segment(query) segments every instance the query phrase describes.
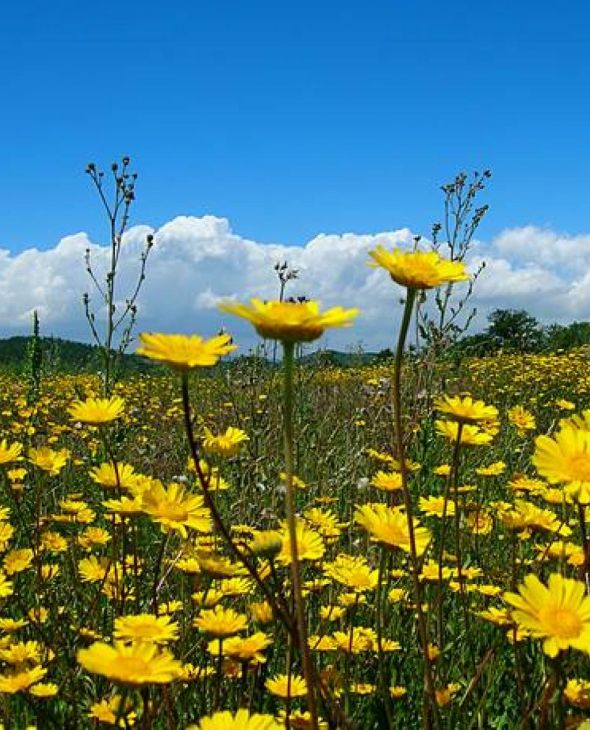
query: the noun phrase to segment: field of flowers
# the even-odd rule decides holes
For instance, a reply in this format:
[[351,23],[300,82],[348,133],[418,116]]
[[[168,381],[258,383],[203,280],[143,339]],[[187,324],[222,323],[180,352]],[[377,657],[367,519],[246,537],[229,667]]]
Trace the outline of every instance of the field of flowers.
[[[398,261],[394,254],[377,251],[374,257],[408,291],[395,361],[360,368],[302,367],[296,360],[297,343],[316,340],[326,328],[351,323],[356,313],[338,308],[323,313],[311,302],[228,304],[224,310],[250,320],[261,334],[282,344],[284,358],[277,368],[255,359],[227,363],[233,345],[226,334],[211,338],[143,334],[141,351],[163,370],[118,382],[109,394],[96,376],[46,377],[34,393],[24,379],[0,373],[0,696],[0,715],[5,728],[190,728],[204,730],[271,730],[277,728],[583,728],[589,708],[590,582],[590,354],[584,350],[544,356],[506,355],[462,362],[460,369],[401,356],[415,291],[458,279],[462,273],[448,262]],[[408,279],[409,265],[413,274],[435,270],[437,281]]]

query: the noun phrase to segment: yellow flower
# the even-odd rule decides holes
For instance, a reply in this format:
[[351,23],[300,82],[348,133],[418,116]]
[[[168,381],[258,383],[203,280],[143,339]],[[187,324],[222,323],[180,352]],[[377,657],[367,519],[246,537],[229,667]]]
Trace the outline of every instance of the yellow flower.
[[266,680],[265,685],[269,692],[274,695],[283,699],[301,697],[307,695],[307,685],[304,678],[296,675],[280,674]]
[[324,565],[324,572],[329,577],[348,588],[356,592],[361,593],[375,588],[378,580],[378,571],[371,569],[365,557],[342,554],[337,556],[334,561]]
[[517,429],[520,435],[524,435],[527,430],[534,430],[536,427],[536,421],[534,416],[528,411],[521,406],[518,405],[508,410],[508,419]]
[[480,467],[476,468],[476,473],[480,476],[496,476],[500,475],[505,471],[506,467],[506,463],[502,461],[498,461],[484,467]]
[[272,715],[264,714],[252,714],[246,709],[240,709],[234,714],[228,711],[224,711],[218,712],[210,716],[202,718],[197,726],[190,726],[197,730],[281,730],[284,726],[278,723]]
[[134,725],[138,715],[132,709],[132,702],[129,700],[126,701],[122,712],[119,711],[122,700],[121,696],[115,695],[110,698],[102,700],[96,703],[92,704],[88,713],[88,717],[106,724],[115,725],[117,721],[117,716],[121,715],[118,724],[119,727],[123,728]]
[[40,681],[47,674],[47,669],[40,666],[35,666],[30,669],[17,671],[6,675],[0,675],[0,693],[9,694],[14,694],[24,690],[28,690],[33,685]]
[[7,579],[6,575],[2,572],[0,572],[0,598],[4,598],[13,595],[13,583]]
[[143,333],[139,335],[142,345],[136,350],[137,354],[169,365],[174,369],[183,372],[199,367],[207,367],[214,366],[220,358],[237,349],[236,345],[231,344],[231,336],[227,334],[221,334],[206,340],[197,335],[188,336],[179,334]]
[[[410,541],[407,518],[406,514],[397,509],[381,504],[374,505],[364,505],[357,508],[354,514],[355,521],[370,533],[373,540],[387,546],[399,548],[406,552],[410,553]],[[431,539],[430,532],[425,528],[420,526],[419,522],[414,521],[414,534],[417,554],[422,555]]]
[[419,498],[419,509],[428,516],[443,517],[443,515],[447,517],[455,515],[456,506],[453,500],[447,500],[445,506],[445,500],[443,496],[432,496]]
[[93,481],[107,488],[114,488],[118,487],[123,489],[132,490],[137,486],[141,478],[135,471],[132,465],[124,463],[118,463],[106,462],[90,470],[89,474]]
[[455,694],[459,691],[461,687],[458,683],[451,683],[446,686],[448,687],[436,690],[435,694],[438,705],[442,707],[447,705],[451,701]]
[[151,614],[139,614],[115,618],[113,637],[118,640],[128,642],[135,641],[142,642],[148,642],[158,644],[164,644],[177,640],[179,628],[177,623],[172,621],[169,616],[161,616],[157,617]]
[[228,427],[224,433],[215,435],[207,428],[205,428],[205,436],[202,442],[203,449],[208,453],[216,454],[223,457],[228,458],[236,455],[239,451],[243,443],[250,439],[243,430],[233,427]]
[[548,588],[533,574],[527,575],[519,589],[519,593],[504,593],[504,600],[514,608],[510,614],[520,629],[525,630],[532,638],[543,639],[543,651],[553,658],[561,651],[571,647],[590,654],[590,597],[585,595],[585,584],[581,581],[565,578],[556,573],[549,576]]
[[7,440],[3,439],[0,443],[0,465],[8,464],[15,461],[19,461],[21,457],[23,446],[19,443],[13,443],[8,446]]
[[440,286],[445,283],[468,280],[469,276],[465,270],[465,265],[461,262],[443,259],[436,251],[423,252],[419,251],[402,252],[399,248],[388,251],[382,246],[378,246],[368,254],[374,259],[370,266],[379,266],[388,271],[392,279],[399,284],[410,289],[428,289]]
[[52,476],[57,476],[63,468],[67,462],[69,457],[69,453],[67,449],[63,449],[55,451],[43,445],[42,447],[29,449],[28,454],[29,461],[42,470],[47,472]]
[[22,572],[30,566],[33,560],[34,554],[32,549],[26,548],[17,550],[13,550],[6,554],[4,558],[4,572],[8,575],[13,575],[17,573]]
[[[297,520],[296,525],[296,540],[299,560],[319,560],[323,555],[325,551],[325,546],[321,536],[301,520]],[[291,542],[288,529],[285,525],[281,533],[283,539],[281,551],[278,555],[278,560],[285,565],[290,565],[292,560],[291,551]]]
[[402,477],[400,472],[390,472],[378,471],[373,477],[371,481],[371,485],[383,491],[397,491],[402,489]]
[[258,299],[252,299],[250,306],[236,302],[226,302],[219,307],[221,311],[237,315],[251,322],[260,336],[264,338],[278,340],[285,342],[309,342],[319,338],[326,328],[349,326],[358,313],[358,309],[350,309],[346,310],[341,307],[336,307],[320,313],[319,304],[315,301],[294,302],[288,301],[283,302],[275,301],[264,302]]
[[472,424],[498,419],[498,412],[496,407],[487,405],[481,400],[474,400],[469,396],[462,398],[458,396],[452,397],[444,394],[442,397],[436,399],[434,405],[435,409],[452,419],[459,422]]
[[582,709],[590,709],[590,682],[586,680],[570,679],[568,681],[564,691],[564,695],[570,705]]
[[[267,662],[262,652],[271,644],[271,640],[269,636],[262,632],[257,632],[248,637],[231,637],[222,642],[223,655],[240,662],[258,664]],[[208,643],[208,651],[214,656],[218,656],[220,647],[221,640],[217,639]]]
[[202,632],[214,637],[220,638],[230,636],[240,632],[247,627],[247,619],[245,615],[237,612],[230,608],[225,608],[218,604],[214,609],[202,611],[192,624]]
[[181,665],[168,650],[160,650],[156,644],[140,642],[127,645],[117,642],[112,645],[101,642],[95,642],[89,648],[79,650],[77,657],[77,661],[83,668],[92,673],[104,676],[113,682],[125,685],[141,685],[155,683],[168,683],[178,678],[181,674]]
[[459,429],[461,426],[461,444],[466,446],[487,445],[492,441],[493,436],[474,425],[466,424],[463,425],[456,421],[450,421],[436,420],[435,425],[437,432],[452,442],[456,442],[458,437]]
[[124,412],[124,400],[118,396],[113,396],[110,398],[88,398],[84,401],[76,401],[69,407],[68,411],[73,420],[92,425],[102,425],[116,420],[122,416]]
[[42,699],[54,697],[58,693],[59,689],[58,685],[54,683],[49,682],[47,683],[39,683],[34,685],[29,689],[29,693],[34,696]]
[[564,427],[552,437],[544,436],[537,437],[535,441],[536,450],[532,458],[532,462],[539,474],[553,484],[562,483],[567,485],[567,491],[577,497],[582,493],[580,501],[586,503],[590,502],[590,496],[588,492],[590,488],[590,432],[570,427]]
[[186,488],[178,483],[171,483],[166,489],[160,482],[154,482],[150,488],[142,495],[142,510],[150,516],[152,520],[160,525],[163,532],[175,530],[186,540],[188,528],[203,532],[209,532],[211,527],[209,511],[204,507],[204,501],[201,495],[187,493]]

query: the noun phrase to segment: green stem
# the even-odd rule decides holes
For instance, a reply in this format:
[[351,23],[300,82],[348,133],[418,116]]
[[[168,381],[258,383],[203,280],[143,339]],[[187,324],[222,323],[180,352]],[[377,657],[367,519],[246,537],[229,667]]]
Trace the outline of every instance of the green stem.
[[297,625],[297,636],[302,662],[303,673],[307,686],[307,704],[310,715],[313,730],[318,730],[318,720],[314,681],[314,675],[309,647],[307,639],[307,627],[302,592],[301,573],[297,541],[294,490],[293,480],[294,466],[293,446],[294,442],[293,415],[293,399],[294,343],[290,342],[283,342],[284,357],[283,368],[283,386],[284,408],[283,416],[286,483],[286,497],[285,502],[291,554],[291,573],[293,585],[293,595]]
[[[424,667],[425,689],[430,707],[430,715],[436,728],[441,728],[440,714],[437,702],[433,674],[428,654],[428,633],[422,605],[422,588],[420,580],[420,564],[417,552],[414,529],[412,497],[408,485],[408,477],[405,456],[403,425],[402,421],[401,374],[405,344],[417,291],[408,287],[395,356],[393,382],[393,401],[396,445],[402,481],[402,486],[408,529],[408,533],[410,548],[410,561],[414,599],[416,606],[418,630],[423,657]],[[431,723],[428,717],[423,717],[423,723],[425,727],[430,727]]]

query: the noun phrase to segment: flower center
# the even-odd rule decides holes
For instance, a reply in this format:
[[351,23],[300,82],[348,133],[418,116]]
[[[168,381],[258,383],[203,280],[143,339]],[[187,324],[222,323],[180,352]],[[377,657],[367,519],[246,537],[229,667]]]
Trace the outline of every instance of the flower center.
[[580,634],[582,627],[582,622],[578,614],[570,608],[549,608],[542,612],[540,618],[550,634],[561,639],[569,639],[576,638]]
[[187,518],[187,511],[183,506],[173,502],[164,502],[159,504],[158,509],[158,515],[162,518],[177,522],[184,522]]
[[117,658],[117,670],[120,676],[131,677],[149,674],[149,666],[142,658],[131,656],[125,656]]
[[570,457],[568,465],[569,467],[569,474],[572,481],[590,482],[590,454],[585,453],[581,453]]

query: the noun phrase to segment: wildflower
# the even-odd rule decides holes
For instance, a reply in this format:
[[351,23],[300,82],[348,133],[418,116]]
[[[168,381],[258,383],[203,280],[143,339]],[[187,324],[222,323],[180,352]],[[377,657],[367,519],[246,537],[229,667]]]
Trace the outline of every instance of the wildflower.
[[359,593],[374,589],[376,587],[378,579],[378,571],[371,569],[366,559],[361,556],[355,556],[340,554],[333,562],[324,564],[324,571],[326,575],[349,589]]
[[76,401],[67,409],[73,420],[92,425],[99,426],[109,423],[122,417],[125,404],[123,399],[118,396],[113,396],[109,398],[88,398],[84,401]]
[[432,496],[419,498],[419,509],[427,515],[436,517],[451,516],[455,514],[456,507],[455,502],[451,500],[447,500],[442,496]]
[[536,449],[532,458],[532,462],[539,474],[553,484],[561,483],[566,485],[566,491],[577,497],[580,502],[585,504],[590,503],[590,432],[570,427],[565,427],[559,431],[552,437],[542,435],[536,438],[535,443]]
[[484,467],[480,467],[476,468],[476,473],[480,476],[499,476],[505,471],[506,467],[506,463],[502,461],[498,461]]
[[140,478],[131,465],[123,463],[117,463],[116,465],[112,462],[108,462],[93,468],[89,473],[92,480],[102,486],[109,488],[117,488],[132,490],[137,486]]
[[230,608],[225,608],[217,604],[214,609],[202,611],[192,624],[202,632],[211,636],[219,638],[233,635],[243,630],[247,627],[247,619],[245,615],[237,612]]
[[[271,643],[270,637],[262,632],[257,632],[246,638],[236,636],[226,639],[223,643],[223,654],[228,657],[237,661],[244,663],[260,664],[266,662],[263,652]],[[208,643],[208,651],[216,657],[219,653],[219,639]]]
[[318,302],[314,301],[293,302],[289,301],[274,301],[264,302],[258,299],[252,299],[250,305],[234,302],[226,302],[219,307],[221,311],[237,315],[251,322],[261,337],[290,343],[299,342],[309,342],[319,338],[326,328],[349,326],[358,313],[358,309],[350,309],[346,310],[341,307],[336,307],[321,313]]
[[58,693],[59,689],[58,685],[54,683],[48,682],[46,683],[40,682],[36,684],[29,688],[29,694],[30,694],[39,699],[45,699],[53,697]]
[[42,679],[47,674],[47,669],[40,666],[36,666],[29,669],[17,669],[17,671],[7,674],[0,674],[0,693],[5,694],[14,694],[22,691],[27,690]]
[[250,440],[245,432],[238,428],[228,427],[224,433],[215,435],[207,428],[205,428],[205,435],[202,441],[203,450],[209,453],[216,454],[223,457],[228,458],[236,455],[245,441]]
[[466,446],[487,445],[492,441],[493,436],[475,425],[465,424],[461,426],[458,421],[450,421],[436,420],[435,425],[437,432],[452,442],[456,442],[458,437],[460,426],[461,428],[461,444]]
[[474,400],[468,396],[463,398],[456,396],[452,397],[444,394],[442,397],[436,399],[434,405],[435,409],[444,414],[448,418],[466,424],[473,424],[498,419],[498,410],[493,406],[486,405],[482,400]]
[[267,557],[271,557],[277,555],[281,551],[283,540],[281,533],[275,530],[266,530],[262,531],[257,531],[252,535],[252,539],[248,542],[248,548],[253,554]]
[[548,587],[542,584],[534,574],[527,575],[519,589],[519,593],[504,593],[504,600],[514,608],[510,614],[520,629],[524,629],[534,638],[543,639],[543,649],[548,656],[555,657],[562,650],[572,647],[590,654],[590,597],[585,596],[585,584],[581,581],[565,578],[555,572],[549,578]]
[[9,445],[6,439],[3,439],[0,443],[0,465],[4,465],[21,459],[22,450],[23,448],[21,443],[13,443]]
[[[302,520],[297,520],[296,525],[296,539],[298,555],[298,560],[319,560],[323,555],[325,551],[325,545],[320,535],[312,529]],[[281,551],[278,555],[278,560],[285,565],[289,565],[292,561],[290,536],[286,525],[281,533],[283,539]]]
[[521,436],[525,434],[526,431],[536,429],[536,421],[534,415],[519,405],[518,405],[508,410],[508,419],[510,423],[514,425]]
[[402,477],[401,473],[396,471],[390,472],[378,471],[373,477],[371,481],[371,485],[383,491],[397,491],[402,489]]
[[124,707],[121,712],[121,706],[122,698],[118,694],[111,697],[100,701],[91,705],[88,714],[89,718],[108,724],[115,725],[117,721],[117,717],[120,716],[118,726],[122,728],[134,725],[138,715],[132,709],[132,702],[127,700]]
[[187,528],[202,532],[209,532],[211,527],[209,511],[204,507],[204,501],[201,495],[188,493],[185,487],[176,483],[171,483],[166,489],[160,482],[155,482],[142,496],[142,510],[150,516],[152,520],[161,525],[162,532],[177,531],[183,538],[187,539]]
[[[410,541],[407,516],[398,509],[391,508],[383,504],[365,505],[356,508],[354,515],[355,521],[369,532],[373,540],[387,546],[399,548],[406,552],[410,553]],[[417,554],[422,555],[431,539],[430,532],[425,528],[420,526],[419,522],[414,521],[414,534]]]
[[69,453],[67,449],[62,449],[59,451],[55,451],[45,446],[38,448],[31,448],[28,452],[28,457],[29,461],[42,470],[47,472],[52,476],[57,476],[63,468],[67,462],[69,457]]
[[266,680],[265,685],[269,692],[274,695],[283,699],[299,697],[304,697],[307,693],[307,686],[304,678],[296,675],[290,675],[280,674]]
[[179,628],[177,623],[170,620],[170,616],[161,616],[157,617],[151,614],[140,614],[120,617],[116,618],[114,624],[114,630],[113,634],[115,639],[127,642],[140,641],[158,644],[166,644],[177,639]]
[[564,690],[564,695],[568,703],[573,706],[582,709],[590,709],[590,682],[586,680],[574,679],[569,679]]
[[231,336],[227,334],[218,335],[207,340],[197,335],[189,336],[178,334],[142,333],[139,335],[142,345],[135,351],[140,355],[164,363],[181,372],[186,372],[197,367],[209,367],[215,365],[221,357],[237,349],[236,345],[231,344]]
[[240,709],[234,714],[228,711],[217,712],[210,716],[202,718],[197,726],[191,726],[192,730],[282,730],[283,725],[278,723],[272,715],[264,714],[250,714],[249,710],[245,709]]
[[138,642],[127,645],[117,642],[112,645],[101,642],[95,642],[89,648],[79,650],[77,657],[77,661],[83,668],[92,673],[101,675],[116,683],[126,685],[141,685],[155,683],[168,683],[178,678],[181,673],[181,665],[168,650],[159,650],[157,645],[153,643]]
[[370,266],[379,266],[388,271],[393,281],[410,289],[430,289],[445,283],[468,280],[469,276],[465,270],[465,266],[462,262],[445,260],[435,251],[424,252],[420,251],[403,252],[397,248],[389,252],[382,246],[378,246],[368,254],[375,260]]
[[13,550],[5,555],[3,567],[4,571],[7,575],[13,575],[25,571],[32,563],[34,555],[33,550],[28,548],[25,548],[17,550]]

